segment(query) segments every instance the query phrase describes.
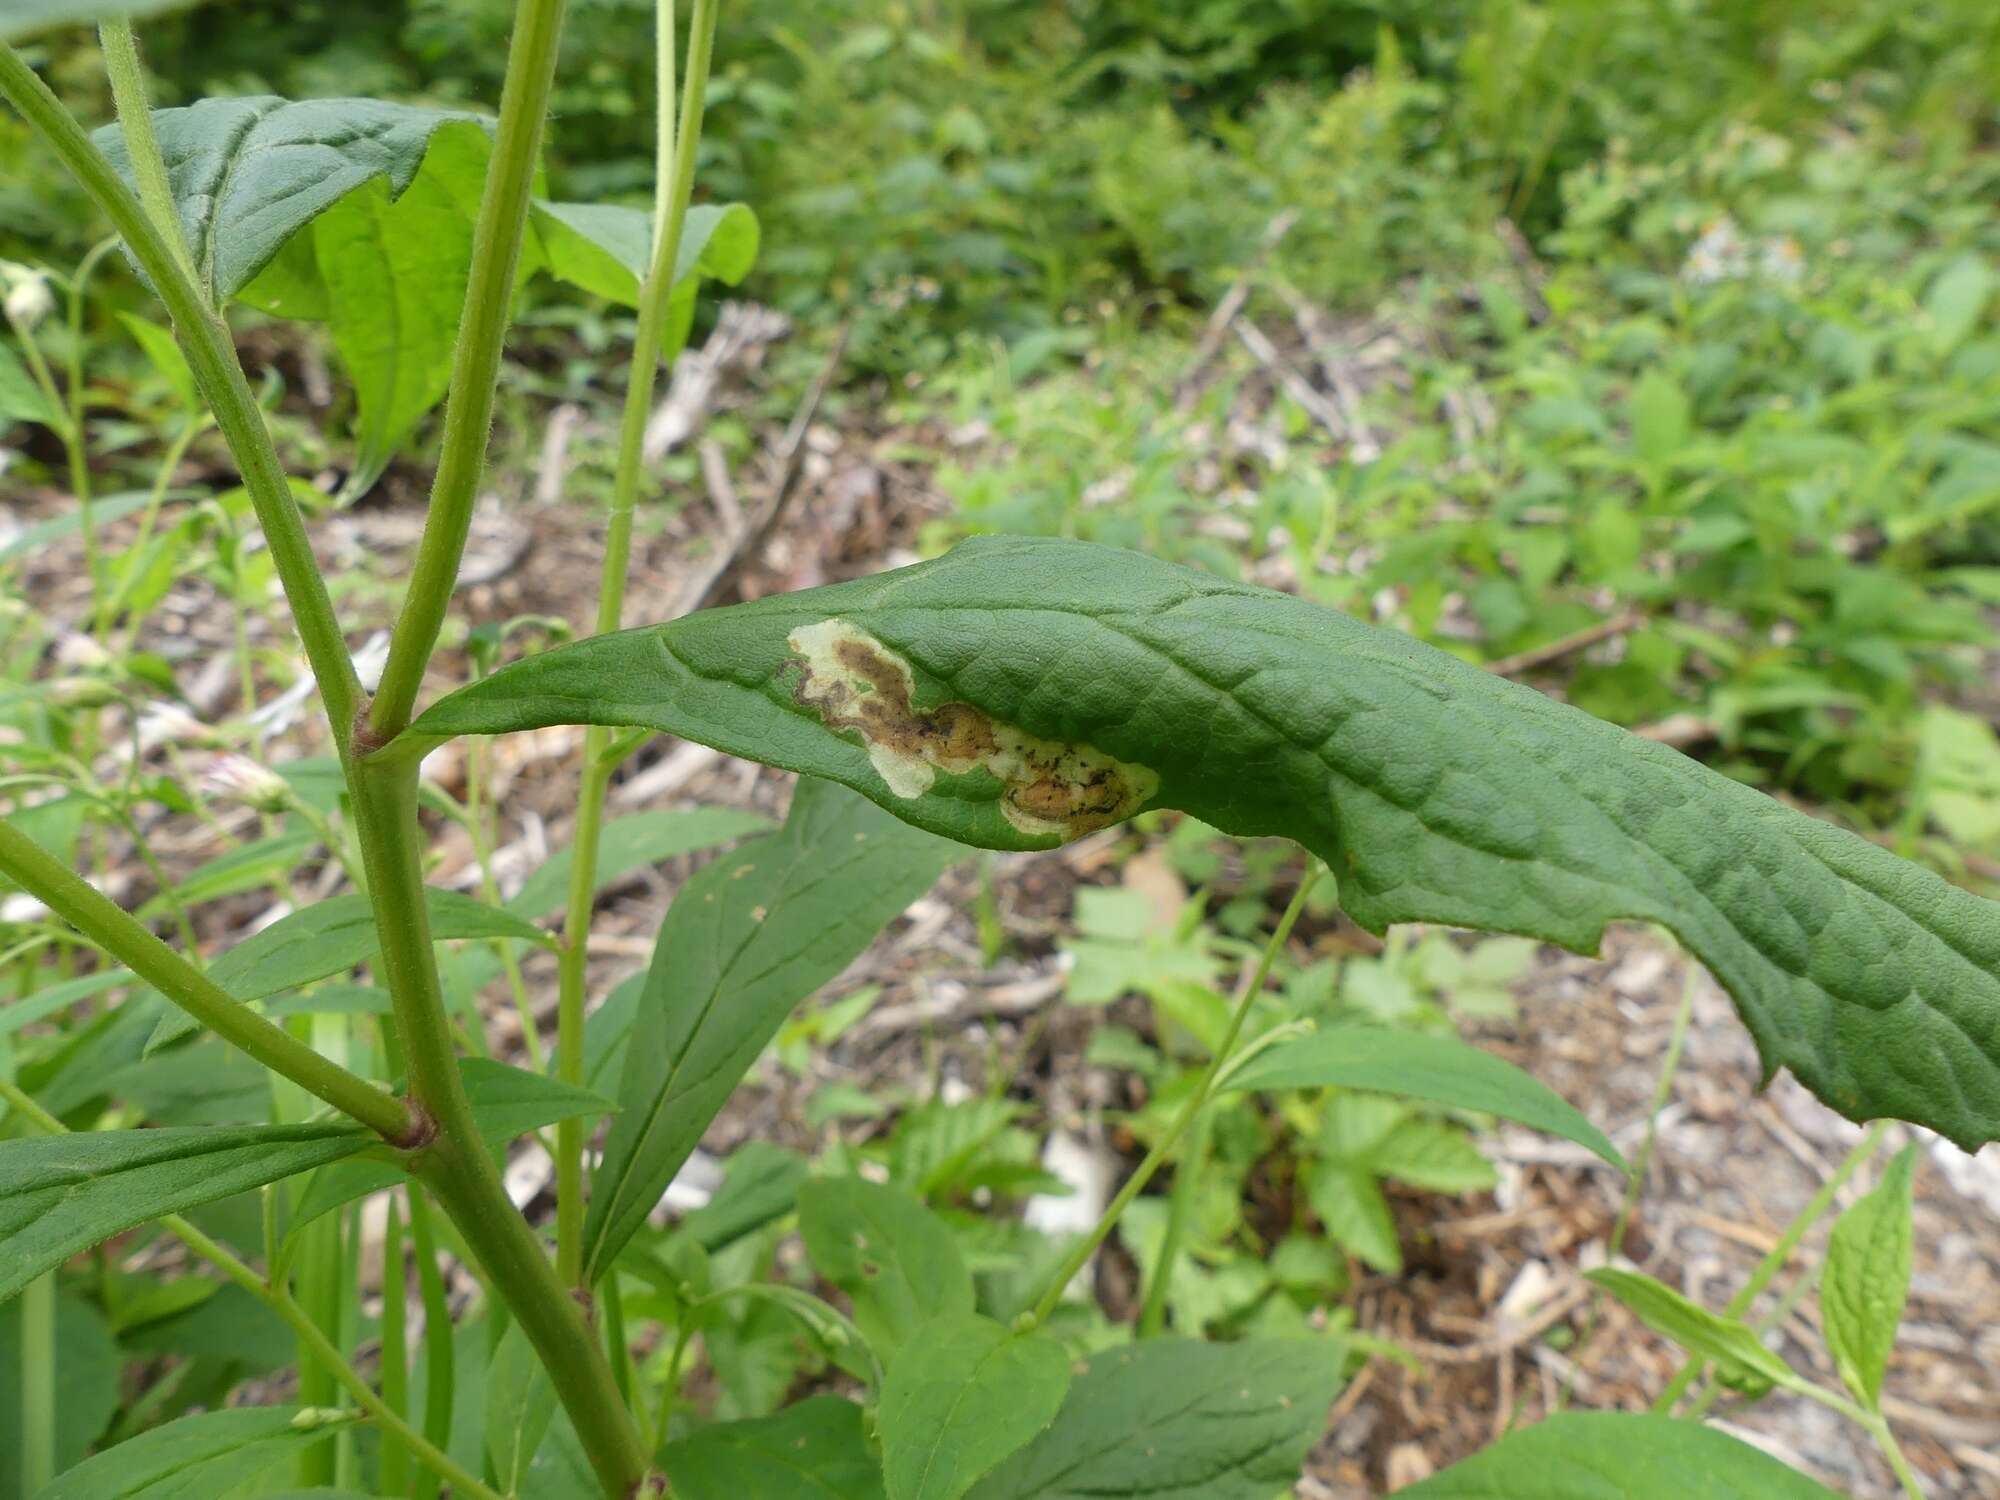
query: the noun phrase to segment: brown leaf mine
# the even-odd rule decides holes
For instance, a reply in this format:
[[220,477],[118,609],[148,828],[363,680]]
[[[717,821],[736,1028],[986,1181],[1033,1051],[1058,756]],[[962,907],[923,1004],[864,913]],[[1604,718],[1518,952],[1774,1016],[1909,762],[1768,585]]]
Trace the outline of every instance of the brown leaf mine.
[[1158,774],[1143,766],[1122,762],[1088,745],[1047,741],[996,719],[970,703],[952,702],[921,711],[914,704],[913,675],[907,662],[867,632],[845,621],[831,618],[790,632],[787,643],[805,666],[795,690],[795,700],[816,710],[829,730],[858,733],[875,768],[896,796],[911,800],[929,791],[939,771],[960,776],[982,768],[1002,784],[1001,812],[1016,829],[1031,836],[1071,839],[1129,817],[1158,792]]

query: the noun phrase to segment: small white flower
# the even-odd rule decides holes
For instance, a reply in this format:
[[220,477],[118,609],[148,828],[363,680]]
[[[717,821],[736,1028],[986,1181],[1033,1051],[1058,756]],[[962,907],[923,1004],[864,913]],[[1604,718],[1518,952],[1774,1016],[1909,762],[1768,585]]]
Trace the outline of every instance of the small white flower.
[[33,329],[55,310],[55,302],[44,274],[16,263],[0,262],[0,283],[4,283],[4,302],[7,319],[23,332]]
[[201,786],[204,793],[212,799],[235,802],[266,813],[283,812],[289,804],[290,788],[283,778],[240,753],[226,752],[215,756],[202,778]]

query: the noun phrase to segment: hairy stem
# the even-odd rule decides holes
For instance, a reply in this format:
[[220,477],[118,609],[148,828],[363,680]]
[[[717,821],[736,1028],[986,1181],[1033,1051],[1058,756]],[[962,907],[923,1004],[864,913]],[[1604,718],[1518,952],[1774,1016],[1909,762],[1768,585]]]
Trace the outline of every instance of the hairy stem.
[[108,953],[212,1030],[270,1069],[395,1143],[409,1139],[413,1116],[404,1102],[317,1053],[228,994],[192,964],[49,853],[5,821],[0,821],[0,870]]
[[101,21],[99,28],[100,43],[120,125],[143,206],[174,254],[183,274],[193,281],[196,274],[181,231],[169,177],[152,123],[136,40],[129,18]]
[[22,114],[116,227],[163,302],[197,383],[240,470],[341,749],[345,754],[360,688],[296,502],[225,325],[183,270],[171,247],[141,203],[77,123],[13,48],[0,45],[0,91]]
[[1236,1004],[1226,1030],[1199,1083],[1163,1136],[1156,1142],[1113,1199],[1092,1231],[1070,1251],[1056,1270],[1034,1310],[1022,1321],[1027,1329],[1039,1328],[1053,1312],[1073,1278],[1081,1272],[1114,1228],[1127,1207],[1151,1179],[1210,1100],[1218,1078],[1229,1063],[1245,1023],[1318,878],[1321,868],[1314,860],[1279,921],[1261,957],[1255,973]]
[[[656,27],[658,105],[656,123],[656,193],[651,258],[639,292],[637,329],[623,408],[595,627],[600,634],[620,629],[628,575],[634,515],[642,471],[644,438],[692,184],[719,0],[696,0],[690,26],[687,84],[678,125],[675,120],[675,7],[671,0],[659,0]],[[612,767],[613,730],[594,725],[587,729],[559,969],[558,1046],[562,1079],[581,1084],[584,1065],[583,1028],[587,972],[587,937],[594,902],[600,829]],[[584,1121],[573,1119],[557,1124],[559,1269],[573,1285],[582,1280]]]
[[407,725],[454,588],[485,459],[503,345],[508,326],[562,24],[564,0],[518,0],[494,146],[475,230],[471,264],[447,402],[438,469],[433,484],[425,523],[379,688],[369,708],[369,728],[377,742],[385,742]]

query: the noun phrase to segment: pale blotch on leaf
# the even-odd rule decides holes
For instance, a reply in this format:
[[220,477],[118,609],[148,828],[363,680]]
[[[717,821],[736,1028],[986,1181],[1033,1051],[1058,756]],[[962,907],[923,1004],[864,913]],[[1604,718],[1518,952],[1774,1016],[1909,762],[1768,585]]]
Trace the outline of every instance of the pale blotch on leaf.
[[1086,744],[1069,744],[1038,738],[965,702],[948,702],[923,711],[914,705],[914,676],[908,663],[869,633],[846,621],[831,618],[790,632],[787,643],[805,667],[794,693],[797,701],[816,710],[829,730],[858,733],[875,769],[897,798],[916,799],[930,790],[939,772],[962,776],[982,768],[1004,787],[999,806],[1010,824],[1027,836],[1071,839],[1127,818],[1145,806],[1158,790],[1159,776],[1144,766],[1123,762]]

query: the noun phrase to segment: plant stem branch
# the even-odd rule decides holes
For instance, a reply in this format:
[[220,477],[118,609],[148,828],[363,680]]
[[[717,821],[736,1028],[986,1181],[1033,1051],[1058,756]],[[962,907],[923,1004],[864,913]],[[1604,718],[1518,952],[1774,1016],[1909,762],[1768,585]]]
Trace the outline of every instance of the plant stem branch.
[[1149,1151],[1107,1207],[1094,1229],[1070,1251],[1056,1270],[1036,1307],[1021,1323],[1026,1330],[1038,1329],[1055,1309],[1072,1280],[1087,1265],[1129,1205],[1173,1152],[1176,1144],[1209,1102],[1217,1081],[1228,1064],[1249,1015],[1320,874],[1320,865],[1314,860],[1279,921],[1261,957],[1255,973],[1237,1003],[1226,1030],[1198,1084],[1166,1132]]
[[[164,1215],[159,1221],[164,1228],[285,1321],[312,1355],[376,1422],[425,1464],[459,1490],[480,1500],[505,1499],[413,1430],[368,1384],[287,1292],[270,1284],[246,1263],[179,1215]],[[0,1098],[45,1134],[67,1134],[69,1129],[14,1084],[0,1078]]]
[[[677,125],[675,119],[675,5],[661,0],[655,15],[659,103],[656,122],[656,191],[652,255],[639,290],[638,322],[622,414],[595,629],[600,634],[620,629],[628,577],[634,516],[643,468],[643,446],[693,179],[719,0],[696,0],[690,23],[688,73]],[[583,1024],[587,990],[587,941],[596,888],[597,860],[606,794],[615,762],[607,754],[615,731],[594,725],[587,729],[559,967],[558,1052],[562,1079],[581,1084],[584,1065]],[[584,1121],[570,1118],[557,1124],[558,1266],[565,1281],[581,1286],[586,1274],[582,1253]]]
[[108,953],[198,1020],[265,1066],[393,1142],[408,1139],[413,1116],[404,1102],[320,1055],[234,998],[64,864],[5,821],[0,821],[0,870]]
[[381,944],[381,971],[392,996],[412,1100],[434,1134],[409,1160],[410,1168],[436,1197],[535,1347],[609,1496],[622,1497],[645,1477],[649,1461],[599,1342],[547,1256],[539,1237],[512,1205],[474,1122],[452,1044],[423,895],[416,802],[418,767],[360,759],[351,768],[354,819]]
[[446,408],[439,463],[424,526],[379,688],[369,708],[369,727],[376,742],[385,742],[407,725],[453,592],[486,456],[499,367],[511,313],[534,176],[558,52],[565,0],[518,0],[493,151],[475,230],[471,264]]
[[346,752],[360,687],[294,497],[223,320],[212,310],[137,197],[50,90],[11,47],[0,45],[0,92],[21,112],[118,230],[165,305],[197,383],[235,459],[259,521],[342,753]]

